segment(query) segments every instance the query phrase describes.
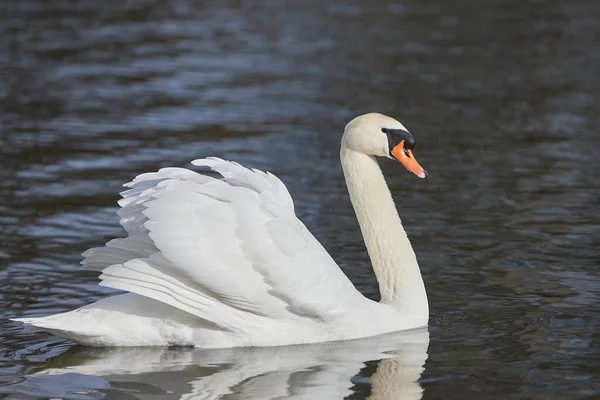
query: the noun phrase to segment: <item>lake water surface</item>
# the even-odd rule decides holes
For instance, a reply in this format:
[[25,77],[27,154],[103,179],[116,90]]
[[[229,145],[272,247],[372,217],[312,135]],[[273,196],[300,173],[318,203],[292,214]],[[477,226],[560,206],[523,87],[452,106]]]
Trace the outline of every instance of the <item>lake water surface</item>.
[[[24,0],[3,2],[0,21],[0,395],[8,398],[129,399],[266,399],[270,398],[357,399],[590,399],[600,397],[600,103],[600,3],[593,0],[568,2],[503,0],[309,1],[243,1],[129,0],[105,3],[89,0]],[[377,287],[344,184],[337,152],[344,124],[359,113],[377,111],[398,117],[417,137],[416,155],[431,177],[423,182],[389,160],[381,163],[420,262],[431,305],[430,329],[351,342],[282,348],[203,351],[188,349],[91,349],[9,322],[8,318],[43,315],[70,310],[114,293],[96,285],[97,274],[77,270],[81,252],[122,234],[115,211],[121,185],[136,174],[167,166],[186,166],[191,159],[213,155],[274,172],[286,183],[295,201],[297,213],[365,296],[378,299]]]

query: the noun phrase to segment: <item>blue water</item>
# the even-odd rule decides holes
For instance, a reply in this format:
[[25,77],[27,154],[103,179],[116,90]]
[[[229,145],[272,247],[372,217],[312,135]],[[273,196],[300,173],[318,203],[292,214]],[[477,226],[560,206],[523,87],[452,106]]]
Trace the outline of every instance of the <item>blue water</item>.
[[[129,399],[218,398],[418,399],[591,399],[599,396],[600,252],[600,135],[600,95],[600,4],[595,2],[443,1],[221,1],[211,5],[197,1],[125,1],[106,5],[89,0],[65,1],[23,0],[6,3],[0,13],[0,391],[7,398]],[[377,286],[345,188],[337,154],[344,124],[355,115],[376,110],[399,118],[417,137],[416,156],[429,173],[427,182],[420,181],[389,160],[381,163],[421,265],[431,304],[431,327],[426,331],[349,343],[276,349],[229,350],[209,352],[186,349],[124,350],[90,349],[8,322],[8,318],[64,312],[113,293],[96,285],[97,274],[77,270],[81,252],[122,234],[115,211],[121,185],[137,174],[166,166],[185,166],[194,158],[217,156],[274,172],[285,182],[295,200],[297,213],[364,295],[377,300]]]

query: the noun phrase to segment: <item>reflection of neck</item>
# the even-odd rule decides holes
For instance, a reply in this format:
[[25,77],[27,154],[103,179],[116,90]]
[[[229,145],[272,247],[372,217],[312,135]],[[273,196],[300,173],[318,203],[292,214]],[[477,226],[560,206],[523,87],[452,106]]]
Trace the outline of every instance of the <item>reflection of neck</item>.
[[375,157],[351,150],[342,145],[341,154],[341,162],[349,193],[378,282],[382,301],[415,316],[428,316],[428,305],[424,285],[413,249],[403,227],[384,177]]
[[424,368],[417,368],[413,365],[406,366],[401,362],[404,360],[388,359],[384,359],[380,361],[376,371],[371,378],[371,394],[367,400],[412,399],[422,399],[423,390],[418,381]]

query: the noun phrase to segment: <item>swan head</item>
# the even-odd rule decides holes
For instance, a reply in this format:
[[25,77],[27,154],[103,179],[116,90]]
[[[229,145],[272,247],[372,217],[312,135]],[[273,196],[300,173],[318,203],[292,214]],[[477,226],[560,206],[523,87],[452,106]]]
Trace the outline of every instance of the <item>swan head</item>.
[[426,178],[428,173],[419,165],[412,153],[412,149],[415,147],[416,143],[415,139],[401,123],[393,118],[379,113],[369,113],[357,117],[348,123],[345,129],[342,141],[342,147],[371,156],[378,156],[385,157],[397,160],[411,172],[420,178]]

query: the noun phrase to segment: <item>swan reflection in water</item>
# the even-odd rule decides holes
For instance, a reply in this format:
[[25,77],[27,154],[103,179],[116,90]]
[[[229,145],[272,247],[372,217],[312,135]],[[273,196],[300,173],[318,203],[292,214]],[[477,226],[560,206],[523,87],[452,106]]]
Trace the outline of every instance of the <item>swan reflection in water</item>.
[[[20,384],[40,394],[41,387],[49,396],[70,398],[76,393],[78,399],[112,397],[118,393],[128,398],[177,399],[214,399],[229,398],[252,399],[342,399],[354,393],[353,387],[362,383],[370,385],[369,399],[421,399],[422,389],[418,382],[426,361],[429,336],[426,328],[363,339],[316,344],[279,347],[202,350],[187,348],[75,348],[51,360],[45,369],[37,372]],[[373,371],[364,370],[367,361],[378,361]]]

